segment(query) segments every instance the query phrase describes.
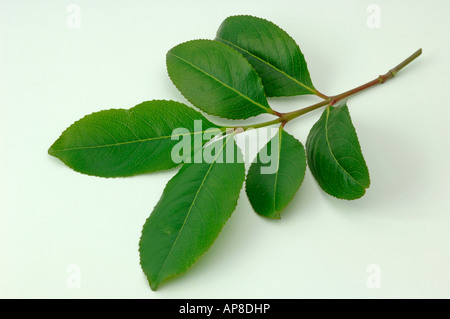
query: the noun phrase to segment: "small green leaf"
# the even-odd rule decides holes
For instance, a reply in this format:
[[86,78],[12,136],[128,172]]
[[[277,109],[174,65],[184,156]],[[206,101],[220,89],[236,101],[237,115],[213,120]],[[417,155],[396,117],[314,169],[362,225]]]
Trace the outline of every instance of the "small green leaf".
[[370,184],[369,172],[362,154],[356,132],[352,123],[347,105],[343,105],[338,107],[328,106],[324,111],[322,115],[312,128],[308,136],[306,145],[308,164],[313,175],[323,190],[327,193],[341,199],[353,200],[362,197]]
[[207,145],[203,151],[204,154],[214,154],[211,160],[204,160],[198,163],[194,162],[184,164],[180,170],[168,183],[159,201],[143,227],[139,248],[141,265],[152,290],[156,290],[161,282],[167,278],[183,273],[203,254],[208,250],[235,209],[245,176],[245,168],[240,150],[236,146],[232,136],[230,136]]
[[195,150],[200,148],[208,141],[204,141],[202,135],[205,131],[220,128],[208,120],[198,112],[183,104],[173,101],[155,100],[142,103],[130,109],[113,109],[100,111],[86,116],[68,127],[49,149],[49,154],[58,158],[71,168],[81,173],[103,177],[117,177],[129,176],[173,168],[181,162],[175,162],[172,158],[172,149],[179,142],[180,138],[187,137],[191,138],[190,152],[184,156],[189,158]]
[[194,40],[177,45],[169,51],[166,56],[168,73],[172,81],[185,98],[197,107],[209,114],[231,119],[244,119],[264,113],[274,113],[267,101],[261,80],[256,72],[242,55],[224,44],[211,40]]
[[304,146],[297,139],[281,128],[278,132],[259,152],[256,159],[251,165],[248,172],[246,182],[246,192],[250,202],[255,212],[266,217],[273,218],[280,218],[280,213],[290,202],[299,188],[304,178],[306,167],[306,158]]
[[242,15],[238,16],[232,16],[225,19],[219,28],[215,39],[224,43],[235,49],[244,55],[252,65],[261,77],[265,90],[267,96],[291,96],[309,94],[317,94],[311,80],[305,59],[299,47],[293,39],[283,30],[273,23],[264,19],[251,16]]

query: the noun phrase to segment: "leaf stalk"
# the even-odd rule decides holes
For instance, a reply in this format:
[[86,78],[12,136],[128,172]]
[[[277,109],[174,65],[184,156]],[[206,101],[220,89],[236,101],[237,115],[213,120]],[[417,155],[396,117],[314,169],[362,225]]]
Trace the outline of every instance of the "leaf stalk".
[[282,113],[274,111],[274,115],[278,116],[277,119],[252,125],[230,127],[241,131],[245,131],[249,129],[255,129],[281,123],[284,125],[288,122],[298,117],[327,105],[333,105],[360,92],[377,85],[382,84],[394,77],[401,70],[417,58],[422,54],[422,49],[419,49],[399,64],[384,74],[379,76],[375,79],[357,87],[334,96],[327,96],[317,91],[316,95],[323,98],[324,100],[304,108],[299,109],[291,112]]

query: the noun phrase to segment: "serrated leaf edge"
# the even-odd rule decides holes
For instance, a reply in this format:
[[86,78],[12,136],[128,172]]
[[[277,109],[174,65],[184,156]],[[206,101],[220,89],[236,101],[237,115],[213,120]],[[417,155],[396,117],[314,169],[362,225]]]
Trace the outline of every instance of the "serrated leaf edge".
[[[243,120],[255,117],[261,114],[269,113],[273,115],[273,109],[269,106],[268,108],[257,102],[251,99],[240,92],[236,90],[221,82],[223,84],[239,94],[241,96],[248,100],[259,107],[264,110],[257,114],[244,117],[240,118],[232,118],[221,115],[210,113],[202,108],[196,105],[182,92],[178,89],[177,85],[174,84],[177,88],[180,94],[188,101],[194,106],[200,109],[204,112],[208,114],[213,116],[217,116],[221,118],[233,120]],[[262,81],[259,75],[254,68],[242,54],[236,50],[231,48],[223,43],[220,43],[225,47],[232,50],[238,54],[243,58],[243,62],[247,64],[252,69],[256,76],[256,81],[264,88]],[[219,43],[221,42],[209,39],[200,38],[183,42],[174,47],[184,44],[196,41],[209,41]],[[167,58],[166,60],[166,72],[169,78],[171,78],[168,71]],[[204,72],[207,75],[216,80],[216,79],[200,69],[197,70]],[[167,55],[169,54],[171,50],[167,51]],[[172,55],[178,58],[179,57],[173,54]]]
[[[176,273],[166,277],[155,283],[151,282],[147,275],[144,273],[149,283],[150,287],[152,291],[156,291],[161,283],[166,281],[174,277],[179,276],[184,273],[192,267],[196,262],[200,258],[209,251],[209,248],[201,254],[188,265]],[[216,160],[222,151],[228,141],[228,139],[223,145],[220,152],[216,155],[214,162],[211,164],[196,193],[196,195],[189,209],[190,210],[195,202],[197,196],[205,181],[208,176],[211,169],[216,162]],[[240,195],[245,178],[245,170],[244,173],[244,177],[242,180],[240,189],[237,196],[236,200],[233,204],[233,208],[232,213],[235,211]],[[220,229],[216,237],[213,241],[210,246],[211,247],[219,236],[223,228],[226,224],[232,214],[230,214],[230,217],[228,217],[224,224]],[[180,233],[188,217],[190,212],[188,212],[181,228],[179,232]],[[167,256],[163,265],[158,273],[157,278],[169,256],[170,252]],[[140,239],[138,252],[140,256],[141,244],[141,240]],[[171,251],[175,244],[178,239],[178,235],[177,238],[172,246]],[[143,270],[141,256],[140,259],[140,265]],[[141,239],[143,235],[143,228],[141,231]],[[144,225],[150,217],[151,215],[145,221]],[[167,185],[170,181],[170,180],[165,184]],[[155,207],[159,204],[157,203],[154,207]],[[231,134],[232,137],[235,134]]]
[[[281,212],[285,210],[289,205],[292,201],[294,199],[295,195],[294,195],[282,209],[278,210],[274,208],[274,214],[270,216],[264,215],[259,213],[253,206],[250,200],[249,201],[253,211],[257,214],[263,217],[271,219],[275,219],[277,220],[281,219]],[[303,146],[303,150],[305,153],[305,169],[303,174],[303,178],[301,180],[298,188],[295,193],[299,190],[305,178],[306,173],[305,175],[307,164],[307,160],[306,151],[304,146],[296,137],[291,134],[290,134],[283,128],[280,127],[280,131],[279,132],[283,131],[292,137],[296,140]],[[247,179],[246,177],[245,184],[245,193],[247,194],[247,198],[248,198],[247,185]],[[270,141],[263,146],[263,147],[267,147],[265,146],[272,140],[268,140]],[[279,147],[279,154],[280,156],[281,147]],[[275,207],[275,195],[274,197],[274,205]],[[277,173],[278,175],[278,171],[277,169]],[[256,157],[257,159],[257,154]]]
[[[271,67],[279,72],[300,86],[309,91],[316,96],[317,92],[314,86],[310,87],[302,83],[282,70],[270,64],[266,61],[246,50],[238,46],[233,43],[221,38],[216,35],[216,40],[220,42],[227,43],[229,46],[237,48],[240,50],[245,52],[256,59],[265,64]],[[306,58],[305,60],[304,55],[295,39],[290,36],[285,30],[276,24],[269,20],[251,15],[236,15],[230,17],[249,17],[262,20],[272,24],[279,28],[283,32],[296,44],[304,61],[307,66]],[[289,95],[273,95],[272,97],[283,97]],[[309,70],[308,75],[310,79]],[[311,83],[312,85],[312,80]]]

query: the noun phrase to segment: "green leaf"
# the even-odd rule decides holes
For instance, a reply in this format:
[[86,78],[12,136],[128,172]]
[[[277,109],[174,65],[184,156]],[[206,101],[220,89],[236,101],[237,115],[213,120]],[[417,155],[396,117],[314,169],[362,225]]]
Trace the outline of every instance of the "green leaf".
[[159,201],[143,227],[139,248],[141,266],[150,284],[151,290],[156,290],[161,282],[167,278],[183,273],[203,254],[210,248],[226,222],[234,211],[245,176],[245,168],[240,151],[231,136],[207,145],[203,153],[215,154],[210,161],[204,160],[198,163],[194,162],[184,164],[180,170],[168,183]]
[[255,160],[251,165],[248,172],[246,182],[246,190],[247,196],[255,212],[263,216],[276,219],[280,218],[280,213],[290,202],[299,188],[304,178],[306,167],[306,158],[304,146],[297,139],[281,128],[278,132],[259,152]]
[[306,145],[308,164],[313,175],[323,190],[333,196],[342,199],[352,200],[362,197],[370,184],[369,172],[362,154],[361,149],[356,132],[352,123],[347,105],[343,105],[338,107],[329,106],[324,111],[322,115],[312,128],[308,136]]
[[204,143],[202,135],[205,131],[220,128],[208,120],[198,112],[183,104],[173,101],[155,100],[142,103],[130,109],[113,109],[100,111],[86,116],[68,127],[49,149],[47,153],[58,158],[71,168],[81,173],[103,177],[119,177],[129,176],[168,169],[179,165],[172,158],[172,150],[176,144],[180,143],[179,139],[190,138],[191,144],[190,153],[184,155],[190,157],[195,150],[201,148]]
[[283,30],[273,23],[264,19],[251,16],[232,16],[225,19],[219,28],[215,39],[224,43],[235,49],[244,55],[255,69],[261,78],[265,89],[266,95],[270,97],[275,96],[291,96],[309,94],[318,94],[312,83],[305,59],[299,47],[293,39]]
[[274,113],[267,101],[261,80],[256,72],[242,55],[224,44],[211,40],[194,40],[177,45],[169,51],[166,56],[168,73],[172,81],[185,98],[197,107],[209,114],[231,119],[244,119],[264,113]]

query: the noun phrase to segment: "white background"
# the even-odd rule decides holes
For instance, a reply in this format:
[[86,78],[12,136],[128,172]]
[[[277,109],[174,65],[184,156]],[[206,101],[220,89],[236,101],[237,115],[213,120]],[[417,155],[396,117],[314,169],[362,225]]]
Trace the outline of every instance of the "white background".
[[[198,1],[4,1],[0,2],[0,210],[0,298],[450,298],[449,171],[449,59],[450,1]],[[249,14],[265,18],[281,26],[298,42],[305,56],[314,85],[325,94],[336,94],[368,81],[387,71],[419,48],[423,48],[423,55],[387,83],[351,98],[348,104],[371,175],[371,187],[362,199],[350,202],[332,198],[321,191],[308,170],[302,186],[280,220],[268,220],[255,215],[243,191],[235,212],[210,250],[184,275],[162,284],[157,292],[151,291],[139,265],[138,244],[142,226],[158,200],[167,182],[177,170],[130,178],[108,179],[85,176],[75,172],[47,154],[47,149],[67,126],[85,115],[102,109],[129,108],[146,100],[169,99],[186,102],[170,81],[165,69],[165,54],[170,48],[184,41],[201,38],[213,39],[220,23],[229,15]],[[322,113],[319,109],[287,125],[286,129],[304,143],[310,128]],[[280,111],[290,111],[318,101],[316,97],[270,98],[271,107]],[[69,28],[67,6],[73,3],[81,9],[81,28]],[[381,9],[380,28],[369,28],[367,7],[374,2]],[[367,284],[372,263],[380,270],[381,288],[370,288]],[[79,268],[80,287],[70,287],[71,264]],[[261,115],[254,122],[267,119]]]

